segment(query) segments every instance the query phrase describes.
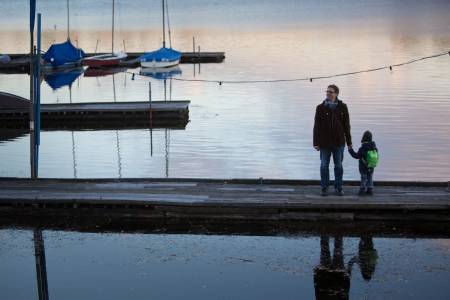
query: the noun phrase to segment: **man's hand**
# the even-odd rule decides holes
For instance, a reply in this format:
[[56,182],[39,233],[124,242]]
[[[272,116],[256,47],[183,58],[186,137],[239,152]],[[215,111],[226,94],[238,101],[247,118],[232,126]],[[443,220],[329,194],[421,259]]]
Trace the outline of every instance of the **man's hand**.
[[353,149],[352,145],[348,145],[348,148],[349,150]]
[[318,146],[314,146],[314,148],[318,151],[320,151],[320,147]]

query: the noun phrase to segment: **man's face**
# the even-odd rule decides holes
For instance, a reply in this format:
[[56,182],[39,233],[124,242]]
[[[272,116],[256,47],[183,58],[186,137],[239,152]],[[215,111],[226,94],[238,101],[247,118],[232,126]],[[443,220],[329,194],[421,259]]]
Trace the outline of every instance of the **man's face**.
[[333,88],[327,88],[326,95],[327,99],[332,100],[332,101],[336,100],[337,96],[337,95]]

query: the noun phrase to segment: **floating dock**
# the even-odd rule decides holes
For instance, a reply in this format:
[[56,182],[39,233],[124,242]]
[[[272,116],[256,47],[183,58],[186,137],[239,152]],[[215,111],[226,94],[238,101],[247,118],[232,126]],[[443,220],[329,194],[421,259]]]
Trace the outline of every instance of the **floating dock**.
[[[41,104],[41,128],[50,130],[61,129],[73,130],[82,129],[110,129],[133,128],[185,128],[189,120],[189,107],[190,101],[184,101],[109,102],[72,103],[58,104]],[[0,92],[0,128],[5,129],[24,129],[29,128],[29,120],[30,104],[28,100],[14,95]]]
[[426,183],[414,182],[377,182],[374,196],[357,197],[358,181],[346,182],[345,193],[343,197],[334,196],[320,197],[319,181],[248,179],[221,180],[203,179],[77,179],[39,179],[34,181],[29,179],[3,178],[0,182],[0,215],[35,217],[62,217],[111,218],[121,220],[139,220],[152,224],[214,224],[225,227],[234,224],[241,226],[265,225],[277,226],[283,223],[310,222],[363,222],[370,221],[379,223],[405,221],[423,226],[424,222],[436,222],[442,224],[447,228],[450,221],[450,191],[447,182]]
[[[224,61],[225,57],[225,52],[183,52],[181,58],[180,63],[184,64],[199,63],[220,63]],[[30,62],[28,54],[7,54],[11,57],[11,62],[7,63],[0,63],[0,73],[25,73],[29,72],[29,66]],[[139,62],[138,58],[145,53],[143,52],[131,52],[127,54],[127,59],[120,64],[121,67],[126,67],[130,68],[139,66]],[[105,53],[87,53],[85,57],[95,56],[93,55],[107,54]]]
[[[101,129],[134,128],[185,128],[189,120],[189,101],[155,101],[151,102],[108,102],[86,103],[58,104],[41,104],[41,129]],[[9,128],[13,129],[28,128],[29,124],[29,108],[0,108],[1,128]]]

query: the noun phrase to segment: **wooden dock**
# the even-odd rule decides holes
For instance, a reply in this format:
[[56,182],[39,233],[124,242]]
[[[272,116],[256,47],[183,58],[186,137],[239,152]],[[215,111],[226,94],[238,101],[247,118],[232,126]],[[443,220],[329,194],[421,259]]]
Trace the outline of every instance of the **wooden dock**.
[[[200,63],[222,63],[225,58],[225,52],[183,52],[179,63],[185,64]],[[127,54],[127,59],[120,66],[134,67],[138,66],[139,62],[138,58],[144,54],[144,52],[132,52]],[[94,53],[87,53],[86,55],[87,57],[97,55],[99,55]]]
[[29,68],[30,62],[29,55],[23,54],[12,54],[14,55],[10,55],[11,59],[12,60],[8,63],[0,63],[0,73],[11,74],[16,74],[27,73],[29,72]]
[[[180,63],[184,64],[201,63],[222,63],[225,58],[225,52],[183,52],[181,58]],[[29,72],[29,66],[30,62],[28,54],[8,54],[11,58],[11,62],[7,63],[0,63],[0,73],[25,73]],[[128,55],[126,60],[122,62],[120,66],[125,67],[131,68],[139,66],[139,62],[138,58],[145,53],[143,52],[131,52],[126,54]],[[103,54],[106,53],[87,53],[86,57]]]
[[106,218],[144,220],[148,223],[161,224],[219,224],[223,226],[238,224],[245,226],[303,222],[379,222],[411,222],[417,225],[426,224],[420,222],[433,222],[443,224],[449,229],[450,215],[450,191],[447,183],[377,182],[374,196],[357,197],[358,182],[346,182],[345,197],[334,196],[320,197],[319,181],[273,180],[260,179],[256,180],[237,179],[232,180],[188,179],[87,179],[83,180],[41,179],[34,181],[28,179],[4,178],[0,180],[0,215],[38,217],[71,217]]
[[[102,102],[80,103],[50,104],[41,104],[41,128],[50,130],[59,129],[67,129],[71,130],[84,129],[109,129],[132,128],[185,128],[189,120],[189,107],[190,101],[155,101],[147,102]],[[29,127],[29,101],[11,94],[0,93],[0,128],[7,129],[21,129]]]

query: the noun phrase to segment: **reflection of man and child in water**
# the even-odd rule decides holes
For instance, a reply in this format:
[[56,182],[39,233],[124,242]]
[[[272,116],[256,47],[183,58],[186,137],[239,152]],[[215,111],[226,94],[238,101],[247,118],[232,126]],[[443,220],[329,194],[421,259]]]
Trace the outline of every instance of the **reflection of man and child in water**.
[[320,243],[321,248],[320,263],[314,270],[314,283],[316,299],[349,299],[350,281],[353,265],[358,264],[363,278],[367,281],[371,280],[375,270],[378,256],[371,237],[361,237],[359,244],[358,254],[351,258],[347,265],[344,264],[343,249],[343,240],[342,236],[338,236],[334,237],[334,248],[332,258],[330,253],[329,236],[321,236]]

